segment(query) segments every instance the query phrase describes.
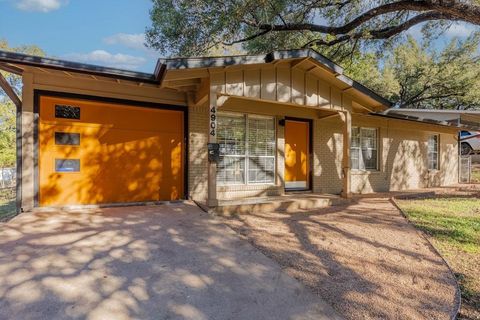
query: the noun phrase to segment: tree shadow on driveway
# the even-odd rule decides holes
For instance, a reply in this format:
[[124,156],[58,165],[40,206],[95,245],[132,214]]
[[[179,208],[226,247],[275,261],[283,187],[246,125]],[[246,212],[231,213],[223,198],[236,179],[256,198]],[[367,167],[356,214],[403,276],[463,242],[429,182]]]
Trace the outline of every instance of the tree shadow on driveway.
[[276,263],[266,257],[224,225],[213,220],[190,202],[155,206],[26,213],[0,226],[0,319],[256,319],[328,319],[337,317],[333,309],[296,280],[284,274]]

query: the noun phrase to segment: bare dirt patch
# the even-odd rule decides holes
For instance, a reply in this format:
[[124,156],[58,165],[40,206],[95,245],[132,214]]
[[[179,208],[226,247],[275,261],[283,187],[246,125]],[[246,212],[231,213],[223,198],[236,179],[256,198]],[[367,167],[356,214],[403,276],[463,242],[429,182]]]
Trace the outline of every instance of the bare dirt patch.
[[294,214],[278,213],[245,214],[230,218],[219,218],[247,239],[265,254],[276,261],[292,276],[298,279],[323,298],[348,319],[380,318],[385,319],[450,319],[456,305],[456,285],[455,280],[444,262],[432,249],[427,242],[387,199],[367,198],[350,205],[333,207],[312,212],[302,212]]

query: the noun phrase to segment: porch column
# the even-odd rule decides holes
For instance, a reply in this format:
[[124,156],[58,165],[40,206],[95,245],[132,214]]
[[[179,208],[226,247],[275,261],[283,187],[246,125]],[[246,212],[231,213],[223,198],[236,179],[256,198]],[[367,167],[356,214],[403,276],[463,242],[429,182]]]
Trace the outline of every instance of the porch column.
[[[216,143],[217,127],[217,93],[215,87],[211,87],[209,94],[209,116],[208,139],[208,143]],[[208,191],[207,206],[214,207],[218,205],[217,194],[217,186],[216,182],[217,168],[217,163],[208,161]]]
[[21,124],[22,133],[21,142],[21,153],[22,171],[20,179],[21,179],[21,190],[20,194],[21,198],[21,209],[24,211],[31,211],[34,207],[34,201],[37,190],[35,190],[34,182],[34,178],[36,167],[34,152],[35,147],[34,136],[35,117],[37,116],[34,109],[34,77],[32,73],[24,73],[22,77],[23,86],[22,91],[22,103]]
[[350,156],[350,152],[351,130],[352,132],[351,125],[351,113],[348,111],[344,111],[340,113],[340,115],[343,122],[343,146],[342,169],[342,197],[347,198],[351,198],[351,187]]

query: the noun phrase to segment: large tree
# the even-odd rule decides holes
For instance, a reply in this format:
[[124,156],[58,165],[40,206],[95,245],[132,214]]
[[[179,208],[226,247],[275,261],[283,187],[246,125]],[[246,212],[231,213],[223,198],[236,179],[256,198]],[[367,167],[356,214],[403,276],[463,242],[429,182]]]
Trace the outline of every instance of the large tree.
[[147,31],[147,41],[150,46],[157,49],[164,54],[181,55],[198,55],[207,54],[210,49],[221,44],[229,45],[242,42],[249,51],[263,51],[267,49],[328,46],[335,46],[346,44],[355,48],[366,43],[371,44],[378,40],[391,39],[416,25],[423,24],[425,33],[440,33],[453,22],[461,21],[480,26],[480,6],[476,0],[402,0],[398,1],[384,0],[228,0],[221,1],[213,0],[153,0],[153,7],[151,11],[152,25]]
[[372,52],[359,55],[347,70],[350,76],[358,80],[392,101],[399,107],[437,109],[476,109],[480,107],[480,54],[478,50],[480,43],[480,34],[476,33],[463,40],[453,39],[442,49],[437,48],[435,44],[417,42],[413,37],[409,37],[406,42],[394,45],[391,51],[387,52],[382,56]]

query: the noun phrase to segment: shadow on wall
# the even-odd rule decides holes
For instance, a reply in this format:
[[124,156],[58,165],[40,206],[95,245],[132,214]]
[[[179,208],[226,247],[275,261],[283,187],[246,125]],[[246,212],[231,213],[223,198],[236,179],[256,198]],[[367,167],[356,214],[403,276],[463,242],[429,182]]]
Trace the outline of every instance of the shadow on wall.
[[[166,200],[173,200],[183,197],[182,143],[173,137],[158,136],[154,133],[150,133],[133,141],[126,141],[128,133],[110,135],[111,130],[107,129],[100,133],[94,130],[82,135],[82,147],[56,147],[56,152],[40,152],[39,162],[40,174],[40,204],[44,205],[67,204],[83,204],[125,202]],[[80,159],[80,172],[54,172],[55,159]],[[40,150],[47,150],[51,147],[49,140],[40,140]],[[42,131],[42,136],[53,136],[57,129],[51,128]]]
[[426,158],[422,155],[426,152],[422,152],[423,144],[422,140],[406,139],[391,139],[389,151],[387,155],[386,165],[387,179],[390,191],[420,188],[425,187],[426,169]]
[[379,171],[375,171],[367,174],[361,174],[355,175],[355,183],[352,187],[354,188],[353,192],[360,193],[379,192],[396,191],[423,188],[428,186],[428,175],[426,153],[426,146],[424,141],[413,135],[403,137],[393,138],[386,135],[382,137],[382,143],[379,152]]
[[[165,118],[164,121],[159,122],[157,130],[146,128],[142,130],[142,123],[134,122],[131,128],[125,129],[113,119],[109,122],[92,123],[61,121],[57,124],[41,119],[39,126],[39,205],[88,204],[123,202],[137,202],[180,199],[184,197],[184,169],[183,165],[184,159],[183,129],[171,127],[182,122],[183,114],[179,112],[160,115],[152,113],[152,117]],[[55,132],[80,133],[80,146],[55,145]],[[56,172],[56,159],[78,159],[80,163],[80,172],[67,172],[72,168],[67,168],[65,172]],[[174,123],[164,123],[169,121]]]
[[[318,164],[314,162],[314,179],[318,179],[320,184],[320,188],[319,192],[323,193],[340,194],[342,190],[342,168],[343,146],[343,135],[337,131],[328,130],[326,129],[331,127],[331,121],[325,121],[317,120],[315,123],[315,129],[318,133],[314,136],[314,151],[318,160]],[[340,120],[338,123],[342,123]]]

